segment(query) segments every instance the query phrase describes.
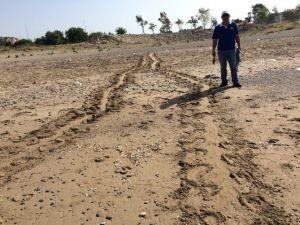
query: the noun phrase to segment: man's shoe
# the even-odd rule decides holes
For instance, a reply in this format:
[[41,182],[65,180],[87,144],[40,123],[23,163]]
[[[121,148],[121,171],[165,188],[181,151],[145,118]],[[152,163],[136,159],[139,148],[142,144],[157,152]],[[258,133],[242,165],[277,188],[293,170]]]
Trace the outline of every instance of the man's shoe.
[[242,85],[238,83],[234,83],[233,86],[234,87],[241,88],[242,86]]
[[221,87],[225,87],[229,84],[228,83],[222,82],[220,86]]

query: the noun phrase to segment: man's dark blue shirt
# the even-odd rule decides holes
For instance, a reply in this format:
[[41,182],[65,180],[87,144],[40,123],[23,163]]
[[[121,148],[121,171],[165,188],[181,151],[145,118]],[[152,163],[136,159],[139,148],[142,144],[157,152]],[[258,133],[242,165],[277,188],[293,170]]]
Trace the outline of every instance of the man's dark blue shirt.
[[238,27],[235,23],[229,23],[227,27],[221,24],[217,25],[215,28],[212,39],[218,39],[218,50],[222,51],[229,50],[234,50],[235,48],[236,36],[239,32]]

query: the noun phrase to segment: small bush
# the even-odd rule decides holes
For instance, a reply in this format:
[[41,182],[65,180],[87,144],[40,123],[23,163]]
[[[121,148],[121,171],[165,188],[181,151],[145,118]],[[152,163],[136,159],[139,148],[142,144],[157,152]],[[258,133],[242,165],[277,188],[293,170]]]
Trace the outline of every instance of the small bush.
[[19,41],[15,42],[13,46],[15,47],[22,46],[28,46],[33,44],[32,40],[28,39],[20,39],[22,40],[17,40]]
[[106,34],[101,32],[92,32],[94,33],[90,33],[88,36],[88,40],[91,42],[99,41],[99,40],[103,39]]
[[117,35],[123,35],[127,33],[127,32],[126,28],[121,27],[117,27],[119,28],[115,28],[117,29],[115,30]]
[[72,43],[77,43],[84,42],[88,40],[88,36],[87,32],[85,32],[83,28],[77,27],[73,27],[66,31],[66,38],[67,42]]

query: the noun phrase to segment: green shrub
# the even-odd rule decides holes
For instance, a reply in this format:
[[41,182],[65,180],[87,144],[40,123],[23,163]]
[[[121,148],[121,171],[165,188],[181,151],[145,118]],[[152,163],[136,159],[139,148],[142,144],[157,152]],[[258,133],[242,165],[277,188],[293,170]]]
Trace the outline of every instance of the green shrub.
[[44,43],[47,45],[55,45],[62,44],[66,41],[65,40],[64,36],[62,32],[58,30],[56,30],[52,32],[50,31],[46,32],[44,39]]
[[103,39],[105,35],[105,33],[99,32],[93,32],[92,34],[91,32],[88,36],[88,40],[92,42],[93,42]]
[[45,37],[43,36],[39,38],[34,39],[36,40],[33,42],[37,45],[44,45],[45,43]]
[[72,43],[77,43],[84,42],[88,40],[88,36],[87,32],[85,32],[83,28],[77,27],[73,27],[66,31],[66,38],[67,42]]
[[119,28],[115,28],[117,29],[115,30],[117,35],[123,35],[127,33],[127,32],[126,28],[121,27],[117,27]]
[[33,44],[32,40],[28,39],[20,39],[22,40],[17,40],[19,41],[15,42],[13,46],[16,47],[21,46],[25,46],[32,45]]

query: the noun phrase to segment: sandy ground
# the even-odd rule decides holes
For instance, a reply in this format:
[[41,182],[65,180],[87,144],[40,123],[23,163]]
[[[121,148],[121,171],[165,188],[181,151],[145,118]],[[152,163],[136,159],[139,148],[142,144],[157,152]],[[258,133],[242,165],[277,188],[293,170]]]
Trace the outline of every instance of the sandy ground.
[[210,40],[162,45],[120,47],[101,51],[94,49],[77,49],[78,53],[71,51],[38,51],[22,53],[18,52],[18,57],[10,57],[4,52],[0,57],[0,224],[45,225],[89,224],[137,225],[206,224],[210,225],[223,224],[229,225],[242,224],[300,224],[300,151],[299,147],[300,123],[300,29],[265,35],[243,35],[243,60],[240,67],[241,89],[217,87],[220,82],[218,65],[212,65],[210,54]]

